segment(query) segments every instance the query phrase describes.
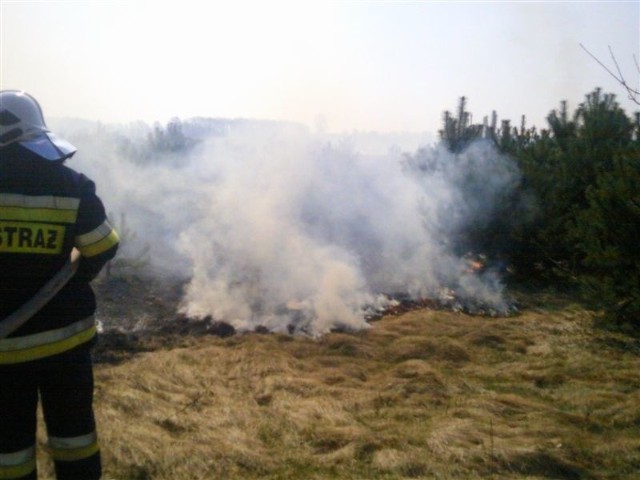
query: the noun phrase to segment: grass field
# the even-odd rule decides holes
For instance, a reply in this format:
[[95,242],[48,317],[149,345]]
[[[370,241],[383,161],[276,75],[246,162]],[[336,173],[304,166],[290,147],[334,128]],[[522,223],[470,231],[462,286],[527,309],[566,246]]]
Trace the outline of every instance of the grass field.
[[[593,328],[593,314],[572,301],[554,297],[523,297],[521,313],[509,318],[486,318],[441,311],[417,310],[375,321],[369,330],[356,333],[333,333],[318,339],[271,334],[244,334],[223,338],[210,336],[184,337],[114,363],[96,365],[96,406],[106,479],[128,480],[263,479],[492,479],[515,478],[540,479],[640,479],[640,341],[632,336]],[[51,467],[45,454],[39,453],[40,471],[50,475]]]

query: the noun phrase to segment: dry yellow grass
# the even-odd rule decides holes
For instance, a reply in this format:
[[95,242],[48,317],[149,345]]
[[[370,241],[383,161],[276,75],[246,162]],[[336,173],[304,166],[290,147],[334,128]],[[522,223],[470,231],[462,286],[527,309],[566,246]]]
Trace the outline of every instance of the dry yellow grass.
[[[244,334],[228,338],[202,337],[183,340],[186,346],[143,353],[117,365],[101,364],[96,367],[96,407],[107,479],[125,480],[250,479],[432,479],[516,478],[539,479],[640,479],[640,342],[628,336],[592,329],[592,315],[577,305],[557,301],[542,308],[533,304],[516,317],[496,319],[422,310],[376,321],[369,330],[357,333],[334,333],[316,340],[272,334]],[[49,463],[43,454],[39,459],[42,472],[51,472]]]

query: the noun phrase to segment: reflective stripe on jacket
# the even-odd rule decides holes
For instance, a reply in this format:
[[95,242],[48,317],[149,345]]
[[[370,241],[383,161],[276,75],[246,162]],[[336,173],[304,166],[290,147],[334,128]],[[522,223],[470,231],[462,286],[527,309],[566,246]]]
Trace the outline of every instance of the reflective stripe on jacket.
[[93,317],[89,317],[59,329],[48,330],[35,334],[4,339],[0,339],[0,365],[12,364],[35,360],[62,353],[92,340],[96,334],[95,322]]

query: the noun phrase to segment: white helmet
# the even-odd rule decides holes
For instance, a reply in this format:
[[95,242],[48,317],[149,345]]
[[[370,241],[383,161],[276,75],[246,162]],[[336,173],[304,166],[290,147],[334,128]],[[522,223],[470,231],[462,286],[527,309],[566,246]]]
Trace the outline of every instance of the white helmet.
[[41,108],[37,101],[30,95],[22,91],[13,90],[0,91],[0,148],[14,143],[18,143],[43,158],[49,160],[63,160],[72,156],[77,151],[73,145],[50,132],[46,126]]

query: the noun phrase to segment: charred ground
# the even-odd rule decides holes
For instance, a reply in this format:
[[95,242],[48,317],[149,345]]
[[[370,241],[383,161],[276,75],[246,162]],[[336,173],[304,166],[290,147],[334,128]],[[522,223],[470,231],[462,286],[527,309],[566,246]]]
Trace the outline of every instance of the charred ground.
[[[204,336],[228,337],[237,333],[233,326],[223,320],[214,319],[209,316],[204,318],[191,318],[181,313],[179,308],[185,284],[181,280],[162,278],[152,275],[102,276],[95,284],[96,293],[100,299],[96,315],[101,331],[100,340],[95,350],[95,357],[98,362],[111,363],[122,361],[138,353],[163,348],[171,348],[187,345],[188,340]],[[390,300],[383,308],[368,307],[364,315],[370,325],[386,316],[397,316],[416,310],[444,311],[482,317],[506,318],[516,315],[520,309],[519,301],[514,297],[510,297],[505,311],[499,312],[493,308],[479,302],[462,302],[449,290],[443,290],[437,297],[416,299],[404,293],[383,294]],[[257,326],[254,333],[270,333],[266,328]],[[299,333],[292,324],[288,331],[292,334]],[[337,327],[334,332],[344,332],[349,330]]]

